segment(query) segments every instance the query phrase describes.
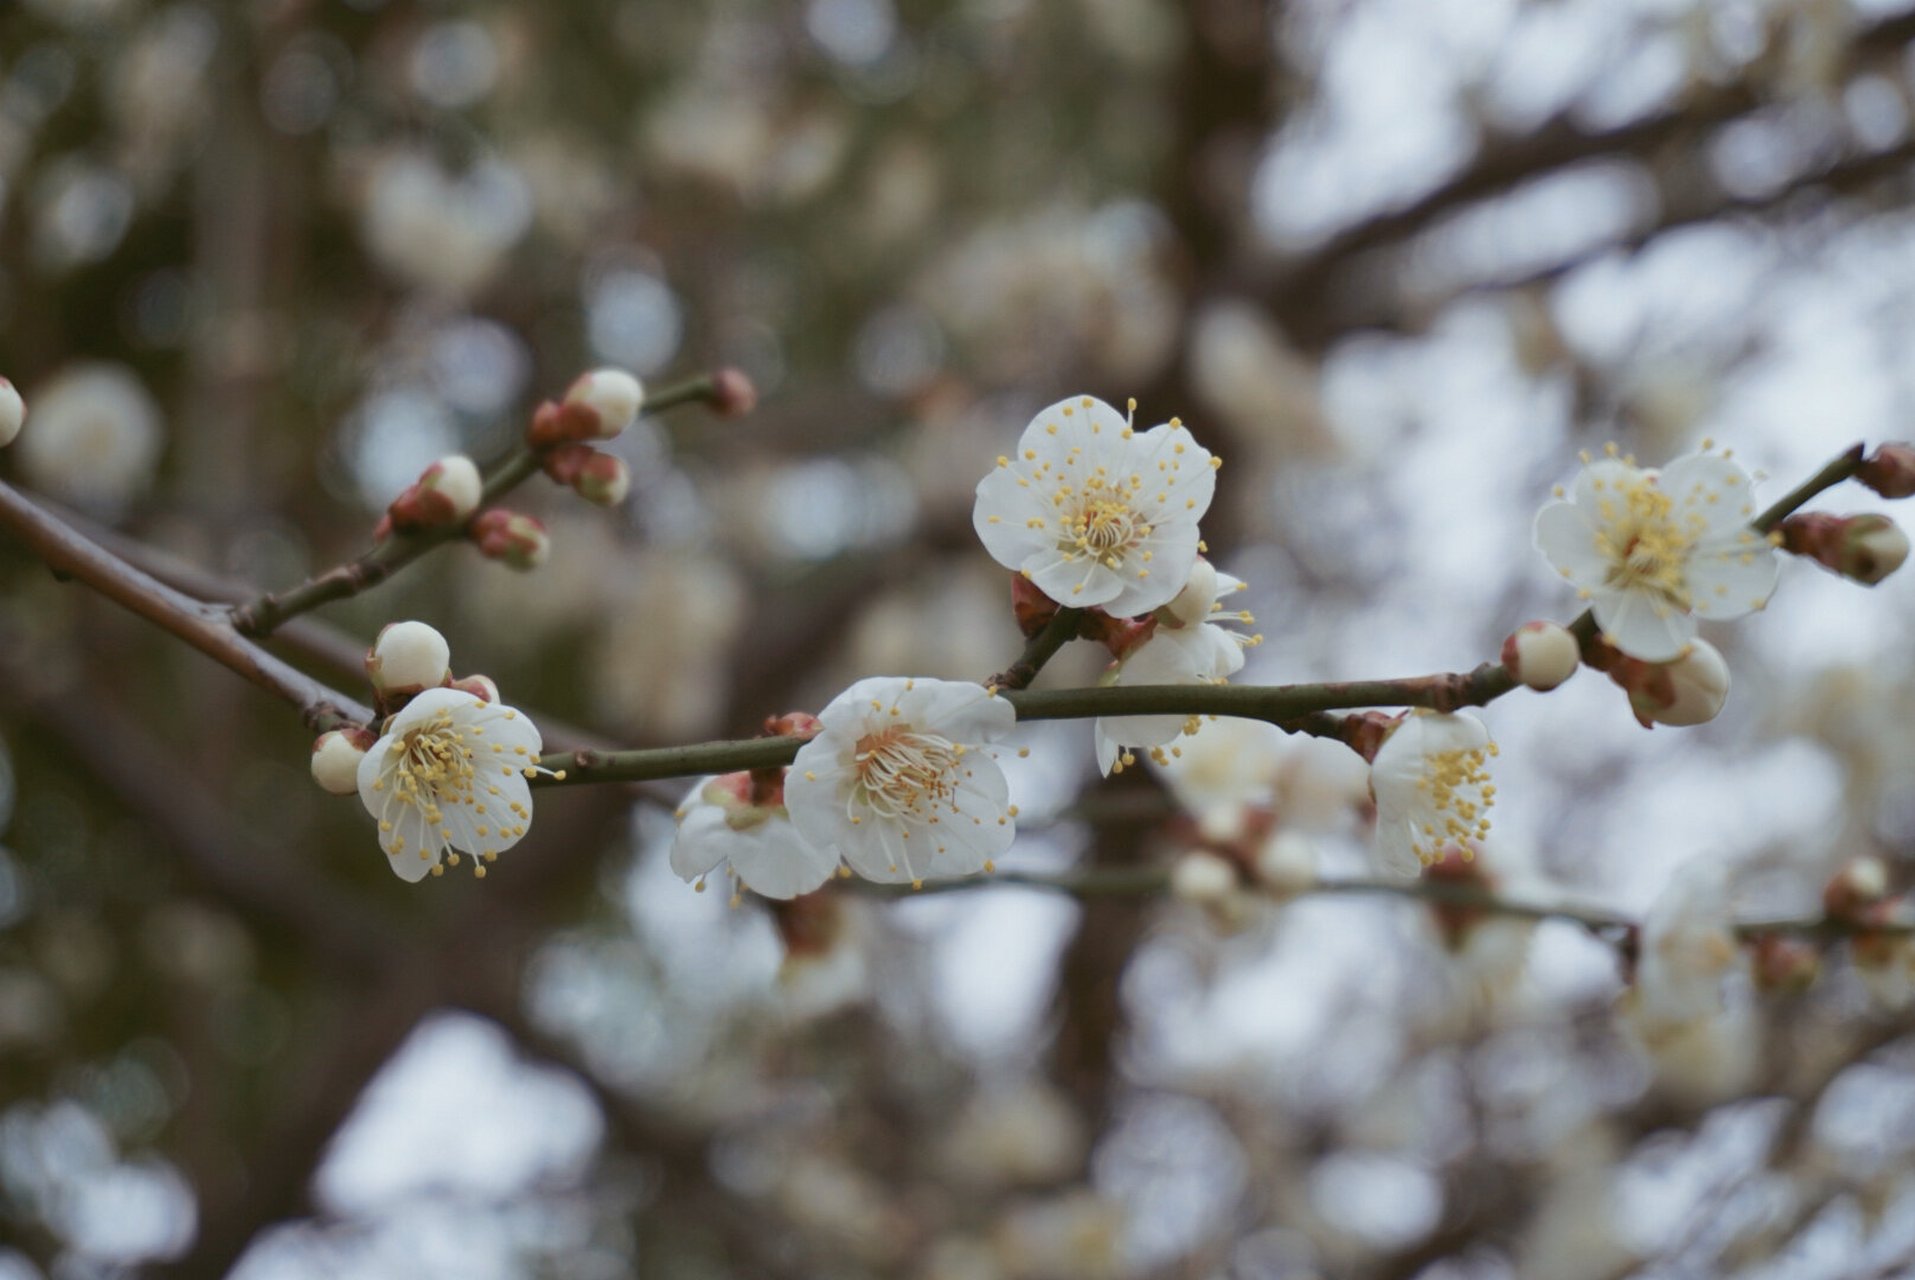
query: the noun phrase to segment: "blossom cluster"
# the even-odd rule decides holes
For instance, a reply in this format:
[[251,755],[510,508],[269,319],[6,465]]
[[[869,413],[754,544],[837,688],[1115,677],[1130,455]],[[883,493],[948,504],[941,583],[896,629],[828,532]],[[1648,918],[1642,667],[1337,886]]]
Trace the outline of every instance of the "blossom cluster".
[[[1245,666],[1252,616],[1225,603],[1246,585],[1210,562],[1201,531],[1221,463],[1177,418],[1143,430],[1103,401],[1080,395],[1044,408],[977,486],[973,525],[988,554],[1013,573],[1012,610],[1027,636],[1094,640],[1111,655],[1102,688],[1223,684]],[[910,886],[992,870],[1014,839],[1018,811],[997,754],[1017,720],[1012,701],[993,685],[927,678],[860,679],[813,715],[796,711],[766,722],[766,733],[799,740],[790,763],[702,778],[679,809],[671,867],[701,890],[715,873],[763,897],[787,899],[815,891],[835,875]],[[1556,688],[1587,664],[1610,675],[1643,725],[1696,725],[1716,716],[1729,693],[1728,662],[1698,634],[1699,622],[1733,618],[1764,607],[1777,582],[1779,546],[1864,582],[1880,581],[1907,553],[1898,529],[1881,517],[1797,517],[1770,533],[1753,504],[1754,477],[1708,445],[1655,471],[1609,449],[1538,512],[1535,546],[1590,607],[1576,627],[1531,621],[1506,639],[1499,676],[1539,691]],[[482,676],[453,681],[445,640],[424,624],[402,623],[384,632],[366,663],[386,719],[381,730],[342,728],[315,744],[314,774],[328,789],[361,794],[401,875],[414,880],[467,852],[484,864],[523,835],[530,820],[529,782],[541,773],[539,732]],[[1489,769],[1498,749],[1481,720],[1452,709],[1349,715],[1333,730],[1367,762],[1376,862],[1389,873],[1489,882],[1472,863],[1484,847],[1497,794]],[[527,441],[544,469],[594,501],[619,501],[630,480],[592,447],[636,416],[644,391],[629,375],[600,370],[536,412]],[[1171,883],[1178,896],[1216,906],[1247,882],[1281,898],[1314,878],[1309,842],[1255,814],[1219,821],[1212,805],[1196,853],[1180,862]],[[386,514],[394,531],[460,522],[487,553],[530,568],[544,548],[528,518],[497,509],[475,516],[484,482],[468,460],[452,457],[433,466]],[[1116,714],[1097,717],[1090,742],[1102,773],[1124,769],[1142,748],[1171,775],[1208,718],[1181,714]],[[1904,484],[1907,460],[1885,449],[1863,478],[1884,494]],[[1220,748],[1241,773],[1240,749]]]

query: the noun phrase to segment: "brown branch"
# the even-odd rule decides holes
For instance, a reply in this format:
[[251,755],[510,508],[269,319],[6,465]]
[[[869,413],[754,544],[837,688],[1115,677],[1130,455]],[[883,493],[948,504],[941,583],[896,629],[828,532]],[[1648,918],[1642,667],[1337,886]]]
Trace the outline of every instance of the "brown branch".
[[0,528],[10,532],[57,573],[84,582],[102,595],[180,639],[266,691],[298,707],[309,727],[317,731],[347,722],[370,723],[373,712],[264,651],[234,630],[224,609],[195,600],[167,586],[105,550],[35,504],[18,490],[0,481]]

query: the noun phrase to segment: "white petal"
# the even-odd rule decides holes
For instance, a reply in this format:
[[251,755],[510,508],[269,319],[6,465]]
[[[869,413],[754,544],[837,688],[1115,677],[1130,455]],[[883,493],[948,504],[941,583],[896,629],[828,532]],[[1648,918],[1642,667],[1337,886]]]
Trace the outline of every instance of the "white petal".
[[731,868],[749,889],[767,898],[788,899],[817,889],[834,874],[839,860],[835,852],[820,849],[806,841],[787,817],[773,817],[744,831],[731,833],[728,857]]
[[[1055,543],[1053,515],[1027,480],[1021,486],[1022,471],[1013,465],[997,466],[979,482],[973,515],[974,528],[987,551],[999,564],[1014,570],[1023,568],[1032,557]],[[1045,528],[1032,529],[1027,522],[1033,518],[1046,520]]]
[[1597,590],[1592,599],[1592,607],[1598,624],[1606,639],[1625,654],[1649,662],[1665,662],[1677,658],[1697,633],[1696,622],[1690,614],[1677,609],[1660,597],[1637,591],[1615,591]]
[[1555,501],[1545,505],[1538,513],[1534,529],[1534,544],[1558,572],[1579,587],[1592,588],[1603,584],[1611,565],[1598,549],[1598,535],[1588,512],[1571,502]]
[[[716,869],[728,857],[724,837],[729,831],[722,811],[718,806],[694,799],[687,809],[674,837],[669,859],[672,871],[690,884]],[[705,779],[694,790],[694,796],[703,789]]]
[[1592,523],[1599,522],[1602,505],[1634,485],[1646,482],[1654,473],[1612,458],[1598,458],[1585,466],[1576,481],[1572,495],[1574,502],[1583,509]]
[[1696,549],[1688,564],[1686,576],[1694,612],[1702,618],[1719,619],[1739,617],[1765,604],[1773,593],[1779,572],[1779,557],[1761,536],[1749,532],[1746,542],[1739,531],[1725,538],[1715,539]]
[[1753,480],[1738,464],[1719,455],[1699,453],[1675,459],[1660,472],[1660,486],[1676,505],[1679,520],[1687,528],[1689,516],[1699,517],[1700,525],[1709,535],[1728,534],[1746,526],[1755,513]]
[[910,682],[911,687],[899,693],[895,702],[902,718],[920,732],[937,734],[958,743],[973,744],[993,741],[1007,733],[1015,726],[1015,710],[1007,699],[995,696],[982,686],[971,682],[919,678]]

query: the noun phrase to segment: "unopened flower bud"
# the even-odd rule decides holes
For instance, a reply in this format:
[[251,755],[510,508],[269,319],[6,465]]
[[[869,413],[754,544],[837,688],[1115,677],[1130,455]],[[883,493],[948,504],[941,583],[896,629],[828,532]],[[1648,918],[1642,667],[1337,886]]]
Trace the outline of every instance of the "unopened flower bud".
[[1182,900],[1204,905],[1215,905],[1227,899],[1239,886],[1238,872],[1230,862],[1213,854],[1202,852],[1192,852],[1182,855],[1172,868],[1169,884],[1172,895]]
[[392,528],[402,530],[440,527],[462,523],[477,509],[482,495],[483,482],[476,464],[464,455],[450,455],[435,462],[388,507],[387,516]]
[[1580,647],[1574,635],[1566,628],[1554,622],[1538,620],[1526,623],[1508,637],[1502,646],[1501,661],[1513,677],[1536,692],[1555,689],[1576,673],[1581,661]]
[[1892,443],[1879,446],[1857,472],[1856,479],[1882,496],[1897,499],[1915,496],[1915,445],[1904,443]]
[[567,390],[564,400],[566,406],[582,406],[590,411],[595,427],[593,436],[604,440],[617,436],[634,422],[644,402],[644,390],[641,381],[629,373],[615,368],[603,368],[583,374]]
[[1873,855],[1864,855],[1850,859],[1826,884],[1823,891],[1823,904],[1826,917],[1834,920],[1857,921],[1871,908],[1882,902],[1889,893],[1890,883],[1887,865],[1881,858]]
[[387,625],[380,633],[366,657],[366,669],[374,688],[382,695],[408,695],[444,685],[449,677],[449,644],[441,633],[424,622],[406,621]]
[[613,455],[593,451],[571,482],[574,489],[585,500],[599,506],[614,507],[623,502],[631,487],[631,474],[624,460]]
[[1610,677],[1626,690],[1637,719],[1644,725],[1694,726],[1714,719],[1724,705],[1730,682],[1729,671],[1721,653],[1706,641],[1694,640],[1684,655],[1671,663],[1653,664],[1623,656],[1609,668]]
[[1199,625],[1209,618],[1218,595],[1219,585],[1217,570],[1204,558],[1199,556],[1194,562],[1185,586],[1170,602],[1159,610],[1160,620],[1167,620],[1179,629]]
[[1780,934],[1762,934],[1755,939],[1751,947],[1753,980],[1759,989],[1772,994],[1798,994],[1810,988],[1819,975],[1821,964],[1820,952],[1814,945],[1799,937]]
[[1808,557],[1843,576],[1872,586],[1898,569],[1908,556],[1909,540],[1890,517],[1872,513],[1844,517],[1820,513],[1791,517],[1780,526],[1785,550]]
[[718,369],[711,377],[710,405],[721,416],[732,417],[743,416],[755,408],[757,401],[757,391],[749,376],[735,366]]
[[542,564],[549,554],[550,542],[543,523],[533,517],[501,508],[493,508],[482,513],[473,520],[468,533],[483,555],[519,570],[530,570]]
[[377,739],[370,730],[354,727],[333,730],[319,736],[313,744],[310,764],[312,776],[321,788],[334,795],[352,795],[358,792],[358,772],[360,761]]
[[10,380],[0,376],[0,448],[7,447],[19,434],[26,419],[26,406],[22,397]]
[[489,677],[482,674],[475,674],[453,680],[449,687],[471,694],[486,703],[498,703],[500,699],[500,692],[496,683]]

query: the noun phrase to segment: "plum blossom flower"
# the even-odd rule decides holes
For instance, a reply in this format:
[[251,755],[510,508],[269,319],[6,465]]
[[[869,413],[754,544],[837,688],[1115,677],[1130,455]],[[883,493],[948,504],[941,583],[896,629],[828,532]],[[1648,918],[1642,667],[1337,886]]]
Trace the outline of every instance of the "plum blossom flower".
[[1036,415],[1021,437],[1014,457],[1005,456],[978,485],[973,525],[989,553],[1003,566],[1022,573],[1053,599],[1074,607],[1101,606],[1113,616],[1137,616],[1167,603],[1183,589],[1200,548],[1198,524],[1211,502],[1219,460],[1193,441],[1178,419],[1141,432],[1104,402],[1085,396],[1058,402]]
[[[1260,637],[1231,630],[1219,624],[1221,618],[1248,623],[1255,620],[1246,612],[1222,613],[1222,598],[1244,588],[1244,582],[1215,569],[1201,556],[1194,563],[1186,588],[1157,612],[1155,629],[1106,676],[1107,685],[1221,684],[1244,666],[1244,649],[1259,642]],[[1202,722],[1196,717],[1153,715],[1104,717],[1094,723],[1094,739],[1099,768],[1107,774],[1120,767],[1127,747],[1151,747],[1153,758],[1165,757],[1162,747],[1186,733],[1193,734]]]
[[1484,725],[1472,716],[1416,711],[1393,730],[1376,753],[1370,776],[1377,806],[1377,853],[1386,870],[1408,875],[1443,858],[1452,847],[1472,851],[1487,836],[1495,789],[1489,780],[1488,760],[1498,753]]
[[812,844],[797,829],[784,802],[782,783],[763,784],[747,771],[702,779],[677,813],[678,827],[670,855],[671,868],[683,879],[702,889],[707,876],[723,865],[746,888],[767,898],[788,899],[817,889],[838,869],[838,853]]
[[480,860],[477,870],[524,837],[532,817],[528,778],[547,771],[538,765],[543,740],[530,719],[514,709],[456,689],[436,688],[422,692],[386,722],[384,733],[358,763],[358,794],[376,821],[395,873],[414,883],[435,870],[443,859],[457,866],[459,848]]
[[920,884],[926,876],[958,876],[989,869],[1014,838],[1016,814],[1003,773],[984,745],[1009,732],[1016,718],[1011,705],[977,684],[929,679],[871,678],[859,681],[830,702],[819,715],[822,731],[798,751],[786,780],[785,799],[796,830],[819,849],[839,852],[855,872],[871,881]]
[[1655,663],[1678,657],[1697,633],[1697,618],[1730,619],[1763,607],[1774,589],[1779,568],[1770,541],[1748,526],[1754,514],[1751,477],[1725,454],[1701,452],[1679,458],[1660,471],[1637,467],[1632,460],[1613,456],[1587,462],[1568,498],[1544,505],[1535,522],[1535,545],[1588,601],[1607,641],[1628,655]]

